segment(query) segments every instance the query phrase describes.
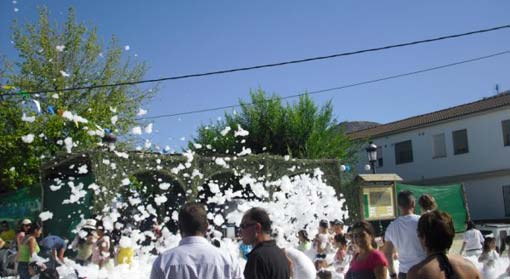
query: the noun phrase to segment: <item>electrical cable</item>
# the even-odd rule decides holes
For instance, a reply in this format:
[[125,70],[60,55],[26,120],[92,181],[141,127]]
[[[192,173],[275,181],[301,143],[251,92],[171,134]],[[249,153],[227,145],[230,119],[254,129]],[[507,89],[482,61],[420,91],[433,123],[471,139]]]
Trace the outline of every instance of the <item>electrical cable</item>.
[[[312,91],[305,93],[291,95],[283,97],[279,97],[280,100],[299,97],[305,95],[311,95],[333,91],[374,83],[402,77],[409,76],[432,71],[446,68],[482,60],[491,58],[502,55],[509,54],[510,50],[504,51],[488,55],[442,65],[410,72],[369,80],[326,89]],[[196,110],[184,112],[169,114],[165,114],[153,116],[138,118],[135,120],[146,120],[164,118],[193,114],[227,109],[238,107],[240,107],[239,103],[238,105],[230,105],[218,107]],[[246,105],[253,105],[253,103],[246,103]],[[265,99],[268,101],[272,99]]]
[[[27,95],[43,94],[90,89],[102,88],[149,83],[159,82],[163,81],[184,79],[191,78],[215,75],[259,69],[307,62],[334,58],[353,55],[390,49],[438,41],[456,38],[478,34],[509,28],[510,28],[509,24],[500,26],[463,33],[438,37],[434,38],[415,41],[391,45],[366,49],[323,56],[287,61],[267,64],[223,70],[192,74],[144,80],[129,82],[128,81],[111,84],[107,84],[88,86],[46,90],[30,91],[23,91],[23,94]],[[4,93],[3,96],[11,96],[16,95],[19,93]]]

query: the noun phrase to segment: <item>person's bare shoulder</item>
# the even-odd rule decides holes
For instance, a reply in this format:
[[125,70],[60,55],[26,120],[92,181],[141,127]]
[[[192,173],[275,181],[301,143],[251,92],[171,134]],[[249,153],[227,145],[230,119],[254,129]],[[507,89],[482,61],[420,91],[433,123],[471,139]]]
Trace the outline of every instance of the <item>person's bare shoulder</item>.
[[450,255],[449,258],[451,264],[454,271],[458,274],[460,278],[482,278],[480,273],[479,271],[473,263],[467,259],[461,256],[457,255]]

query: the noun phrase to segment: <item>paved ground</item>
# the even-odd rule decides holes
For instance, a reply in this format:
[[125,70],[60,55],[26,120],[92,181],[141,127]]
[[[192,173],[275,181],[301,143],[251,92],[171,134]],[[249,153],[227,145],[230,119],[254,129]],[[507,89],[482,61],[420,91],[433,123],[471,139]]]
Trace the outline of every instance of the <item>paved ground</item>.
[[451,248],[450,249],[449,253],[452,254],[459,254],[460,250],[462,246],[463,241],[464,233],[457,233],[455,237]]

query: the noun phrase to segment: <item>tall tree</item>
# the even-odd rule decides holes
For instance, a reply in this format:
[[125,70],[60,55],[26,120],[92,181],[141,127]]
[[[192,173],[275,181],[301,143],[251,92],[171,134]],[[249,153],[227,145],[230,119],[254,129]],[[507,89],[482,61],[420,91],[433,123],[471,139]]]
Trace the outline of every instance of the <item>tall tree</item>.
[[[119,135],[125,134],[131,126],[136,123],[136,112],[154,93],[155,89],[144,89],[131,85],[67,91],[58,91],[59,89],[91,86],[141,80],[147,69],[145,63],[136,62],[125,55],[123,49],[118,46],[116,39],[112,37],[108,45],[104,48],[98,37],[96,29],[77,22],[74,10],[70,7],[66,22],[61,26],[57,23],[50,23],[49,11],[45,8],[40,8],[38,22],[21,26],[15,22],[13,26],[13,41],[19,56],[11,61],[4,57],[0,82],[4,85],[0,94],[0,191],[38,182],[38,170],[42,159],[51,157],[59,152],[96,147],[100,142],[104,132],[109,130]],[[29,95],[22,93],[41,90],[58,90],[49,94]],[[20,93],[13,96],[4,95],[13,92]]]
[[[233,114],[225,114],[225,118],[212,125],[202,125],[198,130],[198,135],[189,144],[190,148],[203,155],[234,155],[249,147],[253,153],[266,153],[278,155],[290,155],[296,158],[318,159],[323,158],[334,158],[351,161],[354,150],[350,141],[338,127],[336,122],[333,118],[333,108],[330,102],[319,108],[308,95],[301,96],[296,104],[283,105],[280,98],[275,95],[268,97],[264,91],[259,90],[250,93],[251,103],[240,101],[241,111]],[[239,127],[250,134],[246,137],[235,135],[235,131],[241,131]]]

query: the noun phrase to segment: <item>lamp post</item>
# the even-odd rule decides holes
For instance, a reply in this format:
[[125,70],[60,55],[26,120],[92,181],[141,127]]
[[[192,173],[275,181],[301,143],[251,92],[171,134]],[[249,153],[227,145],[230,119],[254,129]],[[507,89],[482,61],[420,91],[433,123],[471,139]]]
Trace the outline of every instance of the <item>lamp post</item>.
[[369,163],[372,170],[372,173],[375,174],[376,172],[375,167],[375,163],[377,160],[377,147],[373,142],[369,142],[369,144],[367,148],[366,149],[367,154]]

